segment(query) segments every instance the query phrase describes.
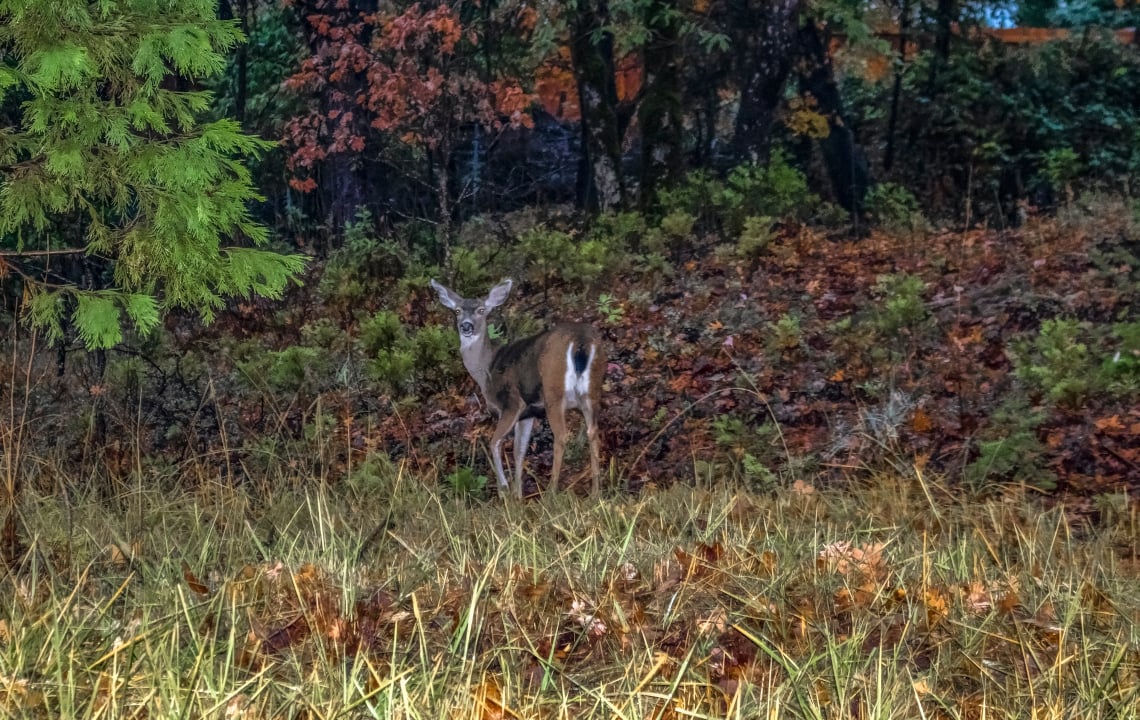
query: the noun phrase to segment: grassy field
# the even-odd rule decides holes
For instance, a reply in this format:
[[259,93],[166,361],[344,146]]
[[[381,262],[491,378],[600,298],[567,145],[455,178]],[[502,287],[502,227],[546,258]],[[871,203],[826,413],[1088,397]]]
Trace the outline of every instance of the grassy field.
[[921,477],[883,477],[859,487],[824,489],[800,483],[768,495],[681,486],[598,500],[566,494],[525,502],[456,498],[381,462],[333,490],[305,484],[267,496],[210,483],[177,495],[141,485],[110,498],[27,495],[5,538],[17,529],[23,558],[5,575],[0,640],[0,712],[10,717],[189,718],[707,718],[1126,718],[1140,716],[1140,518],[1135,500],[1104,495],[1077,514],[1010,489],[1003,496],[969,497]]

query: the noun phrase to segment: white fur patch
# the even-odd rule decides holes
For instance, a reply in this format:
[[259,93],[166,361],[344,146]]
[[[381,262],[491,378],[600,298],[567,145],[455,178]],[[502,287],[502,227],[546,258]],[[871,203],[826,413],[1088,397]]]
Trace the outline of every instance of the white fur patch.
[[483,341],[483,336],[478,334],[469,336],[461,335],[460,334],[461,346],[461,350],[466,349]]
[[591,346],[587,362],[582,374],[578,375],[575,371],[573,358],[574,350],[574,344],[570,343],[567,348],[566,357],[566,367],[564,380],[565,408],[576,408],[588,401],[590,386],[590,368],[594,359],[596,347]]

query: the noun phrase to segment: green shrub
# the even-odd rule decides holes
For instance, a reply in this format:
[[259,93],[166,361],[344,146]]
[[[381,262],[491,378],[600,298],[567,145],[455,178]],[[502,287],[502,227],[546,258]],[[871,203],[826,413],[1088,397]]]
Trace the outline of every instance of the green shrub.
[[1100,373],[1106,390],[1116,395],[1123,395],[1129,397],[1140,395],[1140,321],[1125,323],[1118,323],[1113,326],[1113,334],[1116,346],[1114,352],[1101,363]]
[[1069,147],[1061,147],[1047,150],[1043,153],[1040,163],[1040,179],[1052,191],[1064,191],[1065,202],[1072,202],[1073,198],[1072,184],[1081,174],[1083,170],[1078,153]]
[[509,274],[509,270],[498,270],[495,263],[491,262],[486,247],[464,247],[458,246],[452,249],[450,260],[450,267],[455,284],[462,287],[481,288],[488,288],[492,286],[503,277]]
[[979,456],[964,468],[964,476],[968,481],[977,484],[989,481],[1021,482],[1045,490],[1056,489],[1056,475],[1048,467],[1045,461],[1047,450],[1036,435],[1036,430],[1045,421],[1045,415],[1041,410],[1029,407],[1024,398],[1016,397],[1004,402],[995,412],[990,424],[979,435]]
[[904,274],[891,274],[878,277],[874,290],[883,299],[873,312],[873,322],[881,333],[892,336],[903,330],[912,330],[926,322],[929,312],[922,296],[925,285],[921,277]]
[[771,347],[775,354],[779,354],[791,352],[798,350],[803,346],[804,341],[800,318],[786,312],[774,323],[768,323],[768,334]]
[[726,472],[755,490],[764,492],[775,488],[778,478],[769,466],[779,458],[774,449],[778,431],[774,425],[767,423],[757,426],[735,415],[720,415],[712,420],[713,439],[724,452],[727,465],[719,463],[709,468],[711,477],[722,475]]
[[464,372],[460,356],[457,350],[458,340],[455,330],[450,326],[428,325],[417,330],[412,338],[412,354],[415,363],[417,391],[438,391],[453,384]]
[[237,360],[237,365],[242,375],[255,388],[287,393],[315,393],[325,386],[331,374],[331,362],[329,354],[317,348],[295,345],[279,351],[267,351],[255,345],[242,359]]
[[401,277],[407,269],[408,261],[407,254],[395,240],[380,240],[372,235],[374,225],[370,212],[366,209],[359,209],[354,221],[346,225],[343,245],[330,254],[317,288],[319,298],[325,303],[347,309],[358,307],[360,303],[382,296],[385,290],[391,287],[393,279]]
[[647,226],[644,216],[636,212],[608,212],[600,215],[595,218],[589,230],[588,237],[600,241],[606,246],[639,250],[641,241],[646,234]]
[[489,479],[484,475],[478,474],[469,467],[459,467],[445,477],[445,484],[455,496],[464,497],[481,496],[485,491]]
[[763,253],[775,236],[775,223],[772,218],[765,216],[750,216],[745,219],[736,248],[736,254],[740,257],[746,259],[754,259]]
[[789,164],[785,151],[775,149],[766,165],[749,164],[739,165],[731,171],[723,187],[714,199],[726,232],[731,236],[739,234],[743,230],[745,220],[750,217],[769,217],[773,218],[806,220],[819,202],[819,198],[810,192],[805,174]]
[[383,391],[396,395],[437,390],[451,383],[459,372],[456,333],[450,326],[428,325],[411,332],[394,312],[385,310],[374,314],[360,323],[357,348],[365,359],[365,372],[370,379],[378,383]]
[[875,185],[868,192],[864,203],[874,222],[890,232],[915,232],[923,228],[926,222],[921,212],[917,198],[906,188],[896,183],[885,182]]
[[609,325],[616,325],[620,324],[624,316],[624,309],[620,303],[612,296],[606,293],[602,293],[598,298],[596,307],[598,315],[601,316],[605,323]]
[[669,213],[681,213],[693,218],[696,225],[705,231],[713,229],[718,211],[718,200],[725,186],[705,170],[698,170],[688,174],[681,183],[671,188],[663,188],[658,191],[658,207],[669,209]]
[[553,280],[580,286],[590,285],[597,281],[606,273],[620,266],[626,260],[628,239],[632,233],[644,231],[644,227],[628,217],[633,214],[626,213],[616,216],[602,216],[596,226],[582,238],[576,238],[566,231],[537,226],[524,232],[517,250],[520,260],[516,264],[532,269],[530,279],[543,286]]
[[1031,393],[1040,396],[1054,404],[1075,409],[1098,388],[1099,383],[1089,347],[1086,342],[1087,330],[1077,321],[1070,319],[1050,319],[1044,321],[1036,337],[1031,340],[1023,340],[1013,343],[1012,352],[1015,376],[1026,384]]
[[[662,264],[665,253],[676,256],[692,243],[697,217],[686,210],[676,209],[665,215],[655,227],[649,228],[639,246],[640,252],[644,253],[643,258],[651,260],[660,257],[662,261],[653,263],[656,270],[671,272],[671,267]],[[646,262],[638,262],[638,267],[644,267]]]
[[358,327],[357,348],[366,357],[373,356],[382,351],[391,349],[407,341],[407,333],[397,313],[387,310],[382,310],[367,317],[360,322]]

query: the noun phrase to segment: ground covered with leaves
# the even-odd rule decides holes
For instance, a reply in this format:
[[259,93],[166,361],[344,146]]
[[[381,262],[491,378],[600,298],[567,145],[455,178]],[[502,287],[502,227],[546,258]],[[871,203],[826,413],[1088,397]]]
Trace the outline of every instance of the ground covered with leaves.
[[[935,231],[919,215],[887,232],[852,233],[850,226],[773,221],[718,184],[727,205],[697,199],[657,220],[633,212],[587,217],[553,208],[471,220],[460,230],[446,267],[416,254],[408,236],[376,237],[366,217],[350,228],[340,249],[314,265],[306,283],[282,303],[237,303],[206,329],[194,318],[171,317],[165,329],[101,355],[39,352],[14,329],[12,362],[3,369],[12,389],[9,429],[29,484],[46,493],[59,471],[117,485],[139,474],[162,483],[194,484],[218,475],[266,490],[297,474],[338,484],[378,455],[407,464],[416,476],[463,494],[488,495],[491,417],[460,361],[453,318],[427,284],[435,276],[475,298],[505,275],[517,280],[511,299],[492,316],[502,338],[521,338],[561,319],[590,321],[600,328],[610,352],[600,421],[609,468],[607,484],[631,492],[678,483],[734,481],[761,492],[801,481],[839,483],[881,472],[906,474],[912,467],[977,489],[1018,483],[1091,501],[1101,494],[1140,490],[1140,221],[1128,200],[1090,193],[1047,216],[1029,214],[1020,228]],[[529,457],[525,491],[533,497],[548,485],[552,437],[540,422]],[[570,447],[563,485],[584,489],[585,460],[581,440]]]
[[1124,496],[1104,502],[1097,520],[1059,505],[1047,511],[1018,491],[990,498],[968,497],[922,480],[883,476],[839,492],[802,483],[760,496],[739,488],[672,488],[604,501],[565,494],[535,502],[468,502],[436,492],[395,466],[383,466],[365,484],[263,497],[215,485],[178,498],[143,487],[108,501],[63,496],[28,498],[24,519],[31,547],[5,575],[0,641],[0,708],[8,717],[483,718],[926,717],[930,718],[1135,717],[1140,698],[1140,515]]
[[[977,484],[1024,482],[1042,489],[1088,495],[1140,487],[1140,304],[1140,234],[1128,207],[1101,198],[1014,230],[874,232],[857,240],[798,225],[778,228],[750,255],[739,244],[699,247],[665,276],[637,265],[607,284],[600,301],[583,313],[580,294],[521,298],[522,311],[557,316],[559,308],[598,321],[612,346],[603,426],[617,473],[631,489],[689,478],[739,478],[762,490],[801,478],[840,479],[916,463],[922,468]],[[429,452],[414,457],[439,470],[436,458],[452,449],[446,467],[471,464],[471,449],[451,444],[462,431],[469,443],[490,425],[470,400],[474,385],[465,379],[457,388],[382,424],[379,431]],[[446,314],[432,312],[425,321],[447,323]]]

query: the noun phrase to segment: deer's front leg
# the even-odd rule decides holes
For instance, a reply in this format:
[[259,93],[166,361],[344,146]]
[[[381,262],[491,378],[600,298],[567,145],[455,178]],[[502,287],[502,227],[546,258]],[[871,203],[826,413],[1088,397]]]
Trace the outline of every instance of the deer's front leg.
[[[493,464],[500,489],[506,489],[509,485],[502,462],[502,444],[507,434],[516,426],[521,410],[512,406],[503,408],[491,442],[491,451]],[[521,498],[522,494],[521,481],[515,490],[515,494]]]

